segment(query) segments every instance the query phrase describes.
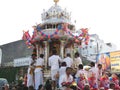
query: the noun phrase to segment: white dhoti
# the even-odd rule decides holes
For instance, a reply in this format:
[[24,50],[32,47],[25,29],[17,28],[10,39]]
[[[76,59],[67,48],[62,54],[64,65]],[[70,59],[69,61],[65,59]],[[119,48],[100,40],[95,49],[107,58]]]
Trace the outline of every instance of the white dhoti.
[[38,90],[39,86],[39,85],[43,85],[43,79],[42,66],[36,66],[35,71],[35,90]]
[[27,87],[32,86],[34,86],[34,81],[33,74],[30,74],[30,68],[28,69],[27,80]]
[[39,72],[35,72],[35,90],[38,90],[39,85],[43,85],[43,74],[41,70]]
[[59,70],[57,69],[53,69],[55,70],[51,70],[51,78],[52,80],[56,80],[56,77],[55,77],[57,73]]
[[35,65],[35,72],[34,70],[35,76],[34,74],[35,78],[35,90],[38,90],[39,86],[39,85],[43,85],[43,75],[42,70],[44,63],[43,57],[42,59],[41,57],[37,59]]

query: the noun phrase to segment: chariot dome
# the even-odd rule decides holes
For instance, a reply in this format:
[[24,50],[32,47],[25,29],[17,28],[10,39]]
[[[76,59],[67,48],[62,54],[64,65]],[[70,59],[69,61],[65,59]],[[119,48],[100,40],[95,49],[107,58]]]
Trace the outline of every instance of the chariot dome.
[[[50,35],[54,34],[54,33],[58,27],[60,30],[63,24],[68,24],[68,27],[71,31],[72,32],[76,31],[74,30],[74,26],[71,22],[71,13],[67,12],[67,10],[66,9],[62,9],[57,3],[58,3],[58,0],[54,0],[55,4],[48,9],[47,11],[43,10],[43,14],[42,12],[41,17],[42,21],[40,25],[39,23],[37,26],[38,28],[36,29],[41,29],[46,35]],[[61,35],[59,31],[57,35],[60,37],[61,37]],[[51,38],[55,38],[53,37],[51,36]],[[62,37],[64,35],[63,33]]]
[[55,4],[51,7],[49,7],[51,8],[46,11],[44,9],[43,12],[41,16],[42,16],[41,19],[42,17],[43,24],[52,24],[65,23],[69,23],[70,25],[71,21],[71,14],[69,12],[68,13],[66,9],[63,10],[58,4]]
[[85,29],[81,29],[82,31],[82,33],[81,34],[76,36],[75,33],[75,24],[74,26],[71,22],[71,13],[69,12],[65,9],[63,9],[57,4],[59,0],[54,0],[55,4],[48,9],[46,12],[44,9],[41,15],[42,21],[41,23],[36,25],[37,26],[33,26],[34,30],[32,37],[31,38],[29,34],[28,36],[28,32],[24,32],[23,37],[29,47],[31,44],[34,48],[33,52],[34,50],[38,57],[40,54],[44,54],[45,55],[45,59],[46,65],[47,67],[48,57],[52,55],[52,50],[56,50],[58,55],[60,55],[62,59],[63,58],[64,58],[67,53],[70,53],[72,57],[74,54],[74,48],[81,45],[81,43],[85,42],[87,44],[89,40],[88,32],[86,28]]

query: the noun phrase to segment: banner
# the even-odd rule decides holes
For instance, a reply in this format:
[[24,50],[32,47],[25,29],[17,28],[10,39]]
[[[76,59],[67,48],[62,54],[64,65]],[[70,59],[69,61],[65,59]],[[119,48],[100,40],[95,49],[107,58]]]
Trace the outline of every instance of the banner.
[[30,57],[26,57],[22,58],[14,59],[14,63],[13,61],[14,64],[14,68],[15,67],[28,66],[29,65]]
[[112,73],[116,72],[114,73],[120,72],[120,51],[115,51],[117,52],[111,52],[110,54],[111,66],[111,71]]
[[103,54],[98,54],[97,56],[96,63],[98,64],[102,64],[102,69],[105,70],[110,70],[111,69],[110,58],[110,53],[101,53]]

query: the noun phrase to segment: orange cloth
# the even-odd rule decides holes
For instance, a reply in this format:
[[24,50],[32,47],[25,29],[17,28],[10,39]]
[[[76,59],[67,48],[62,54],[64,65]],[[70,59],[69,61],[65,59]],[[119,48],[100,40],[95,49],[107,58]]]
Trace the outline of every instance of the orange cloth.
[[30,70],[29,74],[33,75],[34,69],[32,68],[30,68]]
[[34,68],[44,68],[41,66],[37,66]]

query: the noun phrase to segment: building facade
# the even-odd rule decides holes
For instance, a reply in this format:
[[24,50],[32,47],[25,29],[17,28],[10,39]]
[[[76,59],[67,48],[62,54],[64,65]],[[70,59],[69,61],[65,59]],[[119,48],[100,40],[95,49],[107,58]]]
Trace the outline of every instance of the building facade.
[[81,48],[79,48],[79,54],[80,52],[83,57],[87,57],[87,60],[88,58],[91,62],[92,60],[95,61],[96,59],[96,55],[102,53],[116,51],[116,46],[114,44],[110,43],[104,43],[104,41],[100,39],[98,35],[96,34],[92,34],[91,33],[90,38],[88,45],[83,44]]
[[20,40],[6,44],[0,46],[1,50],[1,55],[0,53],[1,57],[0,55],[1,59],[0,57],[1,61],[1,67],[14,66],[14,60],[21,58],[23,58],[30,57],[30,56],[32,53],[32,49],[27,47],[24,41],[23,40]]
[[27,71],[28,64],[30,59],[30,57],[32,53],[32,49],[27,47],[24,41],[23,40],[20,40],[6,44],[0,46],[0,62],[1,60],[0,69],[0,77],[5,78],[7,79],[9,83],[18,81],[20,76],[24,76],[24,75]]

